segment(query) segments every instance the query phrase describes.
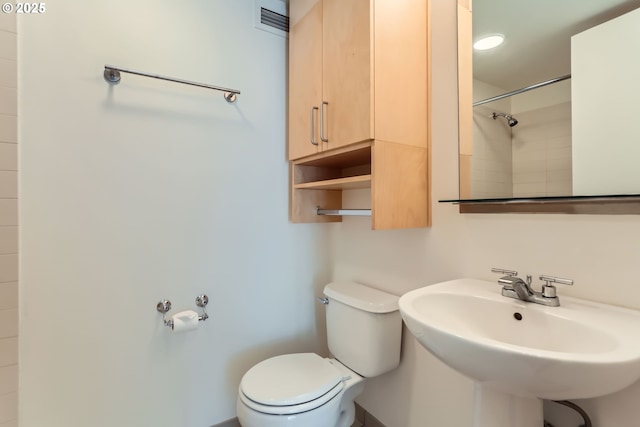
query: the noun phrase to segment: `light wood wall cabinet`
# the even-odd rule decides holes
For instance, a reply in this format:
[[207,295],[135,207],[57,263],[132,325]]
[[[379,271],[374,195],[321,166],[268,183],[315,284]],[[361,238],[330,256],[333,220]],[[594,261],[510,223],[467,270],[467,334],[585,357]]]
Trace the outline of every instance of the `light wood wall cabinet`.
[[290,217],[293,222],[340,222],[341,216],[317,216],[316,209],[341,209],[343,189],[371,188],[371,209],[373,229],[426,227],[430,225],[429,203],[429,96],[430,78],[428,16],[428,0],[290,0],[291,27],[289,37],[289,159],[291,163],[291,184]]

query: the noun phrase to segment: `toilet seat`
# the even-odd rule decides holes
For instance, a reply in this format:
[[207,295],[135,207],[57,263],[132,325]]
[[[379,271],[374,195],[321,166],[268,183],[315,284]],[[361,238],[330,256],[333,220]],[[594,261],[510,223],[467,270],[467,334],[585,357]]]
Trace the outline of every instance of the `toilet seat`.
[[257,364],[246,373],[241,381],[239,396],[243,403],[252,409],[263,413],[280,415],[293,414],[309,411],[323,405],[341,392],[344,386],[344,378],[342,372],[331,363],[330,359],[325,359],[313,353],[299,353],[273,357]]

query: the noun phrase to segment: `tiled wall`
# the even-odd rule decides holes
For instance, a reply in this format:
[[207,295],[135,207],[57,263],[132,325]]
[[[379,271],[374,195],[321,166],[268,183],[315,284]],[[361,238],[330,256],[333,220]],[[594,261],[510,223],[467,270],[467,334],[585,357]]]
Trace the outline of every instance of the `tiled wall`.
[[479,106],[474,109],[474,149],[472,165],[472,197],[482,198],[501,197],[561,196],[572,195],[572,165],[571,102],[565,102],[555,105],[547,106],[529,111],[517,113],[518,125],[510,129],[504,119],[493,120],[490,112],[501,110],[491,107]]
[[503,118],[493,119],[492,112],[509,112],[508,108],[491,103],[490,106],[479,106],[474,108],[473,115],[474,126],[473,131],[473,154],[471,166],[471,178],[472,198],[508,198],[513,196],[512,173],[512,154],[511,129]]
[[[471,171],[472,197],[482,198],[501,197],[562,196],[572,195],[572,152],[571,85],[570,80],[557,84],[548,86],[482,105],[474,108],[474,119],[473,140],[474,148]],[[474,79],[474,100],[486,99],[508,91],[494,87]],[[503,118],[491,119],[492,112],[499,112],[511,114],[518,120],[518,124],[511,129]]]
[[513,129],[513,197],[526,196],[559,196],[572,194],[572,163],[571,102],[565,102],[560,104],[517,114],[519,122]]
[[[513,196],[512,173],[512,156],[511,129],[503,118],[493,119],[491,113],[511,113],[511,98],[506,98],[478,106],[473,108],[473,153],[471,165],[471,198],[508,198]],[[508,92],[503,88],[495,87],[479,80],[473,80],[474,102],[487,99]]]
[[16,25],[15,15],[1,13],[0,18],[0,427],[18,427],[18,263],[18,200],[17,169],[18,165],[17,144],[17,68]]

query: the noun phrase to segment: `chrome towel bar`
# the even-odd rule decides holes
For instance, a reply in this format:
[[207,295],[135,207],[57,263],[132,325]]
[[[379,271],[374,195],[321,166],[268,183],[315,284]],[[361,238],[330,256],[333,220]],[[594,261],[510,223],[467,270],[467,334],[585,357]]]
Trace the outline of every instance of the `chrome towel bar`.
[[371,216],[371,210],[369,209],[322,209],[318,207],[316,211],[316,215],[339,216]]
[[236,95],[242,93],[238,90],[232,89],[185,80],[137,71],[133,70],[109,65],[105,65],[103,74],[106,81],[111,84],[116,84],[120,82],[121,78],[120,73],[126,73],[163,80],[168,81],[215,90],[224,92],[224,97],[226,101],[232,103],[236,101]]

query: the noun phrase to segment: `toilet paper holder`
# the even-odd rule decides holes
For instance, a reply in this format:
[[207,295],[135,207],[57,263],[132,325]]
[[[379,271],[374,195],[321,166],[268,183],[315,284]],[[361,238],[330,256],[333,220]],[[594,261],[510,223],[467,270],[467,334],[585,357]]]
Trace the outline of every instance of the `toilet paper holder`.
[[[156,307],[157,311],[163,314],[163,319],[164,325],[173,328],[173,319],[167,319],[166,313],[170,311],[172,307],[171,301],[165,299],[161,299],[158,303]],[[195,302],[198,307],[202,308],[202,313],[198,317],[198,321],[203,321],[207,320],[209,316],[206,311],[206,306],[210,300],[206,294],[201,294],[196,297]]]

